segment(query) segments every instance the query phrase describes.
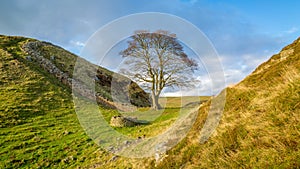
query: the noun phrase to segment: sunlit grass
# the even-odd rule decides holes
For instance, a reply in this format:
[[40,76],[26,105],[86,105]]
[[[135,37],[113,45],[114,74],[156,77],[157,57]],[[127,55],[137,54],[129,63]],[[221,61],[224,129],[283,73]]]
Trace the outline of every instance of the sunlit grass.
[[156,168],[178,168],[187,166],[187,168],[299,168],[300,164],[299,140],[300,132],[300,127],[299,122],[300,116],[300,87],[299,82],[300,76],[300,39],[297,39],[297,44],[293,44],[284,49],[294,48],[294,53],[283,61],[280,54],[275,55],[268,61],[261,66],[252,74],[246,78],[239,84],[226,89],[226,103],[220,124],[211,138],[204,144],[199,144],[199,132],[204,124],[209,108],[209,103],[205,104],[199,111],[199,116],[194,126],[186,138],[174,148],[167,153],[169,156]]
[[[71,91],[47,73],[35,65],[24,60],[25,55],[16,44],[20,45],[28,40],[21,38],[1,38],[0,45],[0,134],[0,168],[113,168],[156,168],[173,168],[299,168],[300,164],[299,142],[300,128],[299,124],[300,106],[299,102],[300,96],[300,83],[299,79],[300,69],[299,57],[300,47],[295,48],[296,53],[288,59],[280,62],[274,61],[267,61],[264,65],[270,64],[269,68],[260,72],[247,77],[242,83],[226,90],[227,95],[225,109],[219,126],[211,138],[205,144],[199,144],[199,133],[205,122],[210,106],[210,101],[206,103],[200,108],[197,120],[185,139],[173,148],[167,152],[167,156],[163,162],[156,164],[154,158],[134,159],[116,156],[100,147],[90,138],[82,127],[82,123],[90,123],[94,121],[96,116],[105,119],[103,124],[94,123],[95,129],[104,125],[108,125],[112,116],[121,114],[125,116],[136,117],[140,120],[148,121],[148,124],[133,127],[113,128],[116,132],[135,138],[143,136],[150,137],[160,134],[173,124],[180,114],[180,110],[188,110],[209,97],[200,97],[166,98],[167,102],[164,109],[155,112],[149,108],[140,108],[134,112],[121,112],[96,105],[96,110],[93,104],[86,100],[82,99],[81,104],[87,106],[83,115],[90,115],[83,121],[79,122],[75,109]],[[278,59],[281,55],[275,55],[274,59]]]
[[[75,111],[70,89],[63,85],[55,78],[31,62],[25,60],[25,54],[21,51],[20,46],[29,40],[25,38],[11,37],[1,37],[0,50],[1,57],[0,58],[0,118],[1,125],[0,132],[0,168],[66,168],[87,167],[96,165],[103,166],[110,168],[114,166],[114,162],[109,162],[113,155],[107,152],[96,144],[87,134],[78,120],[78,115]],[[140,120],[146,120],[150,123],[134,127],[120,128],[113,129],[118,132],[133,138],[137,138],[141,136],[151,137],[161,133],[169,127],[177,118],[181,107],[181,103],[177,101],[170,101],[165,109],[158,111],[154,111],[149,108],[140,108],[135,112],[131,112],[125,113],[99,106],[97,111],[94,110],[92,104],[85,100],[81,100],[82,105],[86,105],[85,113],[93,114],[100,112],[97,116],[103,117],[108,125],[112,116],[122,114],[128,116],[138,116]],[[131,166],[131,164],[127,164],[125,159],[120,159],[123,164],[118,166]],[[60,61],[66,62],[58,59],[57,61],[59,66]],[[71,65],[73,62],[71,57],[70,63]],[[95,123],[99,126],[104,125]],[[88,117],[87,120],[93,120]]]

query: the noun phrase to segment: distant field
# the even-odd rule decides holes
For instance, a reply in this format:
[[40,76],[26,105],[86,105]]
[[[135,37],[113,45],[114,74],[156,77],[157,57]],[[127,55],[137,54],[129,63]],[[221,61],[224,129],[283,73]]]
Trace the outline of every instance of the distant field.
[[210,99],[211,96],[184,96],[182,97],[161,97],[160,101],[162,105],[166,104],[165,106],[169,108],[173,107],[173,108],[177,107],[181,107],[191,105],[197,106],[196,105],[206,101],[209,99]]

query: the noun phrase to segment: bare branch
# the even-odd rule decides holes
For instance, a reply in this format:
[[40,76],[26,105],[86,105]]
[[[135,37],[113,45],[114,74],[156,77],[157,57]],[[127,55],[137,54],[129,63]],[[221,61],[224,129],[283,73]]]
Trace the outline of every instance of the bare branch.
[[137,82],[141,82],[144,85],[151,89],[152,93],[156,96],[159,96],[164,87],[172,87],[176,86],[181,87],[185,87],[191,85],[191,82],[196,82],[192,74],[197,68],[197,64],[195,60],[189,58],[184,52],[183,47],[176,38],[176,34],[172,34],[168,31],[164,30],[157,30],[156,32],[152,33],[146,30],[137,30],[128,42],[128,46],[126,50],[119,52],[122,56],[128,59],[125,63],[128,67],[126,71],[122,69],[122,73],[130,77]]

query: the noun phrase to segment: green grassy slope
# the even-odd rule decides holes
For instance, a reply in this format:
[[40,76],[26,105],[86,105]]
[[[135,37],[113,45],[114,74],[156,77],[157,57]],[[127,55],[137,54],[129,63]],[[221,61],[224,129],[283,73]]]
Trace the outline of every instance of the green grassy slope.
[[[72,78],[76,80],[86,86],[85,88],[89,88],[94,89],[98,96],[104,99],[109,101],[113,101],[111,94],[111,90],[117,90],[120,102],[126,102],[127,97],[127,93],[122,93],[128,89],[129,98],[131,103],[137,106],[150,106],[149,95],[143,91],[137,84],[133,82],[129,79],[119,74],[110,71],[102,67],[93,64],[89,62],[84,59],[79,57],[64,49],[47,42],[43,42],[32,39],[31,38],[30,42],[24,44],[19,44],[27,54],[29,58],[29,60],[48,69],[48,73],[55,74],[58,79],[64,76],[61,81],[66,84],[68,78]],[[64,75],[57,73],[57,70],[52,69],[54,65],[59,71],[63,72]],[[38,61],[37,57],[41,57],[45,59],[42,62]],[[111,87],[113,83],[114,88]],[[94,82],[89,82],[92,80]],[[51,65],[53,65],[51,69]]]
[[[22,167],[31,168],[46,167],[81,166],[88,165],[97,158],[102,156],[106,152],[99,150],[85,134],[78,122],[73,106],[72,98],[70,89],[61,84],[58,80],[32,63],[28,62],[24,59],[25,55],[20,49],[19,45],[31,39],[19,37],[7,37],[1,36],[0,39],[0,131],[0,168],[18,168]],[[108,161],[111,156],[106,154]]]
[[[20,48],[27,42],[36,40],[27,38],[19,37],[0,36],[0,168],[75,168],[79,167],[88,168],[102,167],[113,168],[117,167],[121,168],[134,166],[131,162],[141,162],[120,157],[115,161],[111,160],[114,155],[97,146],[86,134],[79,123],[75,112],[71,90],[68,86],[64,85],[56,78],[43,69],[34,62],[26,59],[28,55]],[[152,135],[165,129],[170,123],[176,119],[178,107],[172,107],[162,113],[160,117],[151,123],[151,125],[141,126],[137,126],[133,128],[125,128],[117,129],[118,131],[131,136],[135,138],[145,134]],[[53,55],[57,56],[55,62],[57,66],[64,64],[65,65],[59,68],[66,72],[70,72],[66,63],[72,64],[75,61],[73,55],[58,47],[51,45],[41,49],[45,57],[49,59]],[[99,108],[107,122],[112,116],[119,114],[116,110],[100,107]],[[81,103],[88,107],[93,105],[88,101],[82,99]],[[92,109],[87,108],[86,113]],[[190,99],[192,102],[196,99]],[[49,53],[45,50],[52,51]]]
[[224,112],[219,126],[211,138],[205,144],[199,144],[199,131],[202,127],[206,119],[209,103],[208,103],[200,109],[198,118],[193,128],[186,139],[168,153],[168,157],[157,168],[261,168],[300,168],[300,143],[300,122],[300,38],[292,44],[286,47],[278,54],[274,55],[271,59],[260,66],[250,75],[237,85],[226,89],[226,103]]
[[[27,40],[24,38],[1,38],[1,44],[0,52],[1,56],[0,69],[0,82],[1,104],[0,106],[1,126],[8,126],[25,123],[30,121],[29,115],[32,117],[44,115],[48,111],[51,109],[57,109],[57,112],[60,112],[60,109],[71,108],[70,101],[70,90],[59,83],[54,77],[50,76],[45,72],[41,70],[35,65],[28,63],[22,56],[22,52],[14,43],[22,43]],[[6,41],[15,45],[10,46]]]
[[[213,136],[205,144],[199,144],[200,132],[206,119],[210,102],[205,103],[200,109],[196,122],[185,139],[172,149],[167,152],[167,157],[161,162],[156,165],[154,158],[142,159],[130,159],[122,157],[111,158],[115,156],[107,152],[97,146],[84,132],[77,119],[70,89],[48,73],[32,62],[25,60],[27,54],[23,53],[20,47],[27,42],[36,40],[20,37],[14,37],[0,36],[0,168],[103,168],[249,168],[299,168],[300,164],[299,142],[300,138],[300,127],[299,123],[300,107],[300,38],[282,50],[279,54],[275,55],[268,61],[260,66],[250,75],[237,85],[226,89],[226,105],[220,124]],[[170,98],[167,104],[170,108],[150,126],[118,129],[118,131],[135,137],[139,135],[138,130],[142,130],[142,134],[147,134],[148,128],[153,129],[161,127],[166,128],[162,124],[168,123],[177,116],[173,105],[179,105],[177,98]],[[104,114],[105,119],[109,120],[112,115],[119,114],[115,110],[99,107]],[[88,106],[92,103],[83,100],[83,104]],[[192,97],[190,102],[196,102]],[[60,64],[61,60],[57,59],[56,61]],[[154,129],[152,134],[156,134]]]

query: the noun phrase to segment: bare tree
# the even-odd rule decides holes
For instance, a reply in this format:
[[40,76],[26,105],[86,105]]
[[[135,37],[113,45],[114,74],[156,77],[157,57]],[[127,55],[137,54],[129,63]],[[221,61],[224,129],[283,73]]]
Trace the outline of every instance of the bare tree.
[[125,63],[127,67],[120,72],[128,76],[151,91],[152,101],[152,109],[159,109],[160,107],[158,100],[160,95],[162,91],[165,87],[184,87],[191,86],[195,80],[192,75],[194,71],[197,67],[197,64],[195,60],[188,58],[187,54],[185,54],[182,46],[177,39],[175,34],[172,34],[167,31],[163,30],[159,30],[152,33],[148,31],[141,30],[135,32],[128,42],[128,46],[126,50],[119,52],[122,56],[127,58]]

